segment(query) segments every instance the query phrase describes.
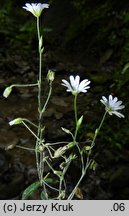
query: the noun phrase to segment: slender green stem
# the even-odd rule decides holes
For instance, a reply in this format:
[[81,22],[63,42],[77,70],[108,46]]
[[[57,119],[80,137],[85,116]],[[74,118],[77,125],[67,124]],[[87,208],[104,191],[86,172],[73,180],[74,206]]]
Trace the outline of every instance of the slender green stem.
[[42,181],[44,173],[44,163],[43,159],[45,156],[44,150],[43,152],[38,152],[38,146],[41,144],[42,140],[42,136],[43,132],[42,127],[42,103],[41,99],[42,87],[42,55],[43,51],[42,44],[42,40],[40,35],[39,18],[38,16],[37,18],[37,29],[38,39],[39,59],[39,66],[38,83],[38,110],[39,114],[38,121],[38,131],[37,136],[38,138],[36,142],[35,153],[36,151],[36,157],[37,167],[39,179],[41,183],[42,186],[43,184],[43,188],[46,199],[48,199],[48,195],[46,190],[46,186],[44,182]]
[[46,143],[46,146],[51,146],[61,144],[68,144],[70,142],[65,142],[61,141],[63,142],[50,143]]
[[38,41],[40,41],[40,34],[39,21],[39,17],[37,17],[37,31],[38,37]]
[[65,181],[64,177],[71,163],[71,162],[72,161],[68,162],[66,166],[63,170],[63,171],[62,175],[60,179],[59,190],[59,198],[61,199],[60,195],[62,191],[62,185],[64,181],[65,183]]
[[[42,176],[44,168],[43,157],[43,152],[40,152],[39,156],[40,156],[39,169],[40,181],[44,180],[43,179],[43,174]],[[41,184],[42,186],[42,181]]]
[[82,174],[79,180],[74,188],[72,192],[67,199],[70,200],[73,198],[77,188],[81,182],[84,176],[84,174]]
[[90,157],[92,149],[95,144],[95,141],[102,126],[106,116],[107,112],[107,110],[104,114],[99,126],[96,130],[95,133],[93,140],[91,144],[91,150],[88,152],[87,159],[85,166],[84,167],[82,156],[81,158],[83,166],[82,167],[82,174],[80,178],[72,191],[68,198],[68,200],[71,200],[73,197],[77,188],[81,182],[83,178],[86,174],[88,168],[90,164]]
[[[95,133],[93,140],[91,144],[91,147],[93,147],[95,143],[95,141],[97,137],[102,126],[106,116],[107,112],[106,110],[105,112],[99,126],[96,130]],[[89,150],[89,152],[90,152],[90,151]]]
[[78,149],[80,156],[81,160],[82,172],[83,174],[84,170],[84,160],[83,155],[79,146],[77,142],[76,145]]
[[77,124],[76,127],[74,137],[74,142],[76,145],[76,139],[78,130],[77,129]]
[[41,112],[42,112],[42,115],[46,109],[46,107],[49,101],[52,91],[52,83],[50,81],[50,86],[48,96],[45,103]]
[[31,133],[39,142],[40,140],[36,135],[28,126],[23,120],[22,122],[23,124]]
[[50,169],[52,170],[55,175],[54,171],[55,173],[55,171],[48,161],[49,160],[45,160]]
[[58,192],[60,190],[52,186],[45,182],[45,186],[46,184],[49,188]]
[[38,94],[39,92],[38,99],[39,109],[40,117],[41,119],[41,109],[42,111],[41,99],[42,85],[42,75],[41,71],[42,65],[42,54],[40,51],[39,56],[39,63],[40,61],[39,66],[39,77],[38,84],[39,90]]
[[38,126],[29,120],[25,118],[24,117],[24,121],[28,122],[28,123],[37,128],[38,128]]
[[91,148],[88,153],[85,167],[84,171],[84,175],[85,174],[90,164],[90,157],[92,150],[93,146],[94,148],[95,142],[95,141],[103,124],[104,121],[107,113],[107,112],[106,110],[103,116],[99,126],[96,130],[94,136],[94,137],[91,144]]
[[77,134],[78,132],[78,128],[77,124],[78,120],[77,115],[77,93],[74,98],[74,105],[75,119],[76,127],[74,137],[74,145],[76,145],[78,149],[81,159],[82,169],[82,173],[84,169],[84,163],[83,156],[79,147],[78,143],[76,141]]
[[[37,27],[38,41],[39,45],[38,43],[39,58],[39,68],[38,83],[38,110],[40,114],[41,115],[41,95],[42,87],[41,89],[42,85],[41,86],[42,82],[42,53],[40,43],[40,36],[41,38],[40,34],[39,19],[39,17],[37,17]],[[40,119],[41,117],[40,115]]]
[[62,189],[63,177],[60,178],[59,187],[59,196],[58,194],[59,200],[61,200],[61,195],[60,197]]
[[30,151],[35,151],[35,149],[25,147],[17,145],[15,146],[18,148],[19,148]]
[[45,146],[48,151],[49,154],[51,158],[53,158],[52,154],[50,150],[49,146]]
[[94,137],[91,144],[91,148],[88,153],[87,158],[87,159],[85,167],[85,171],[86,171],[90,164],[90,157],[92,150],[93,146],[94,148],[95,142],[95,141],[103,124],[104,121],[107,113],[107,111],[105,111],[105,112],[99,126],[96,130],[94,136]]
[[36,84],[14,84],[10,86],[12,87],[31,87],[38,86],[38,83],[34,83]]
[[74,99],[74,108],[75,120],[77,126],[77,119],[78,121],[77,116],[77,94],[75,94]]
[[74,142],[76,145],[76,139],[78,130],[77,127],[77,123],[78,119],[77,114],[77,94],[75,94],[74,99],[74,108],[75,122],[76,127],[75,131],[73,139],[74,137]]

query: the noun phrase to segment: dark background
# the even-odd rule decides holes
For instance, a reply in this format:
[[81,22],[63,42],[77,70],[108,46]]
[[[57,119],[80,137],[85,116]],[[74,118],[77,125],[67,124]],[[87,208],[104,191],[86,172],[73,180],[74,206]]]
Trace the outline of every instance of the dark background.
[[[45,122],[46,130],[45,139],[48,141],[59,141],[68,139],[59,127],[74,128],[72,100],[73,98],[70,94],[65,92],[65,88],[60,85],[63,78],[68,79],[69,75],[80,75],[81,79],[87,78],[91,80],[91,88],[86,95],[80,94],[78,99],[79,115],[84,114],[84,122],[78,140],[82,141],[92,139],[95,129],[98,125],[104,112],[104,108],[100,101],[102,95],[108,96],[110,94],[117,97],[122,100],[125,106],[124,114],[126,119],[120,119],[115,116],[107,117],[100,134],[97,140],[93,155],[98,165],[95,172],[91,170],[82,182],[80,188],[83,195],[83,199],[128,199],[129,195],[129,132],[128,113],[129,69],[124,70],[125,65],[129,63],[129,0],[120,1],[102,0],[51,0],[49,9],[44,10],[41,19],[41,31],[44,37],[44,44],[45,50],[43,60],[43,71],[44,83],[46,83],[45,79],[48,69],[55,70],[55,78],[52,98],[45,116]],[[37,78],[38,56],[36,26],[36,20],[34,16],[22,8],[27,1],[9,0],[0,1],[1,5],[0,10],[0,98],[0,184],[0,199],[19,199],[23,190],[32,182],[37,178],[34,155],[30,152],[17,148],[6,151],[5,149],[9,146],[21,145],[31,147],[35,144],[33,138],[22,126],[10,127],[7,123],[15,117],[26,117],[33,121],[37,121],[37,106],[36,89],[15,89],[8,99],[4,99],[2,95],[4,88],[14,83],[33,83]],[[74,168],[77,172],[73,173],[73,168],[69,171],[68,176],[71,187],[78,178],[79,172],[79,168],[77,164],[73,164]],[[47,86],[43,91],[47,93]],[[32,198],[38,199],[36,195]]]

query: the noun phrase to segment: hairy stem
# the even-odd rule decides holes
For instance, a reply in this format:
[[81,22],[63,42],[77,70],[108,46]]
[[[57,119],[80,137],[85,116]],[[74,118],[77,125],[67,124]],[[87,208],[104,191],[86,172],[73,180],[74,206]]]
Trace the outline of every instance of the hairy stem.
[[43,157],[44,159],[45,155],[44,151],[39,152],[38,149],[39,146],[42,142],[42,136],[43,132],[42,127],[42,102],[41,98],[42,88],[42,54],[43,52],[41,39],[40,32],[39,21],[39,17],[37,17],[37,30],[38,40],[39,60],[39,66],[38,83],[38,114],[39,112],[38,121],[38,131],[37,136],[38,138],[36,142],[35,153],[36,151],[36,158],[38,174],[41,185],[43,185],[43,187],[46,199],[48,199],[48,194],[47,196],[46,188],[45,184],[43,180],[44,166]]

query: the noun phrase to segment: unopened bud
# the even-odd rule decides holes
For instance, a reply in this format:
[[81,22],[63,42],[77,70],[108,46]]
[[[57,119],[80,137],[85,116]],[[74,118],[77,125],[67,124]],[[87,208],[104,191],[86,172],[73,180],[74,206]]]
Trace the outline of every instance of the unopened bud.
[[47,76],[48,83],[49,81],[52,82],[53,82],[55,74],[53,71],[49,70]]
[[12,86],[10,86],[6,88],[3,93],[3,96],[6,98],[9,96],[12,90]]
[[9,122],[9,124],[10,126],[20,124],[24,121],[23,120],[22,118],[17,118]]
[[61,156],[65,153],[68,148],[67,144],[66,146],[58,148],[55,152],[54,154],[54,158],[57,158]]

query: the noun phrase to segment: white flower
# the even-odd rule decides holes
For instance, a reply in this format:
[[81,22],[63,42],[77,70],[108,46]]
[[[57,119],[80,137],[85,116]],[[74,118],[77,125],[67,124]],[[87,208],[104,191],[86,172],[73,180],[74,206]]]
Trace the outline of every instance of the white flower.
[[32,13],[35,17],[39,17],[41,14],[43,9],[45,8],[49,8],[49,4],[43,3],[45,4],[39,3],[33,3],[29,4],[31,3],[26,3],[24,7],[23,5],[23,8]]
[[62,82],[63,82],[62,85],[68,88],[67,91],[73,93],[71,94],[75,95],[79,93],[82,92],[84,93],[88,91],[86,90],[90,88],[90,86],[87,86],[91,83],[90,82],[88,79],[84,79],[84,80],[80,82],[80,76],[77,75],[75,78],[72,76],[70,76],[70,83],[67,81],[63,79]]
[[121,118],[121,117],[125,118],[123,117],[125,116],[116,110],[120,110],[124,108],[125,106],[120,104],[122,104],[122,101],[118,101],[118,98],[116,97],[112,98],[114,97],[111,95],[109,95],[109,99],[108,99],[104,96],[102,96],[102,99],[100,101],[105,105],[105,109],[110,115],[114,114],[119,117]]

